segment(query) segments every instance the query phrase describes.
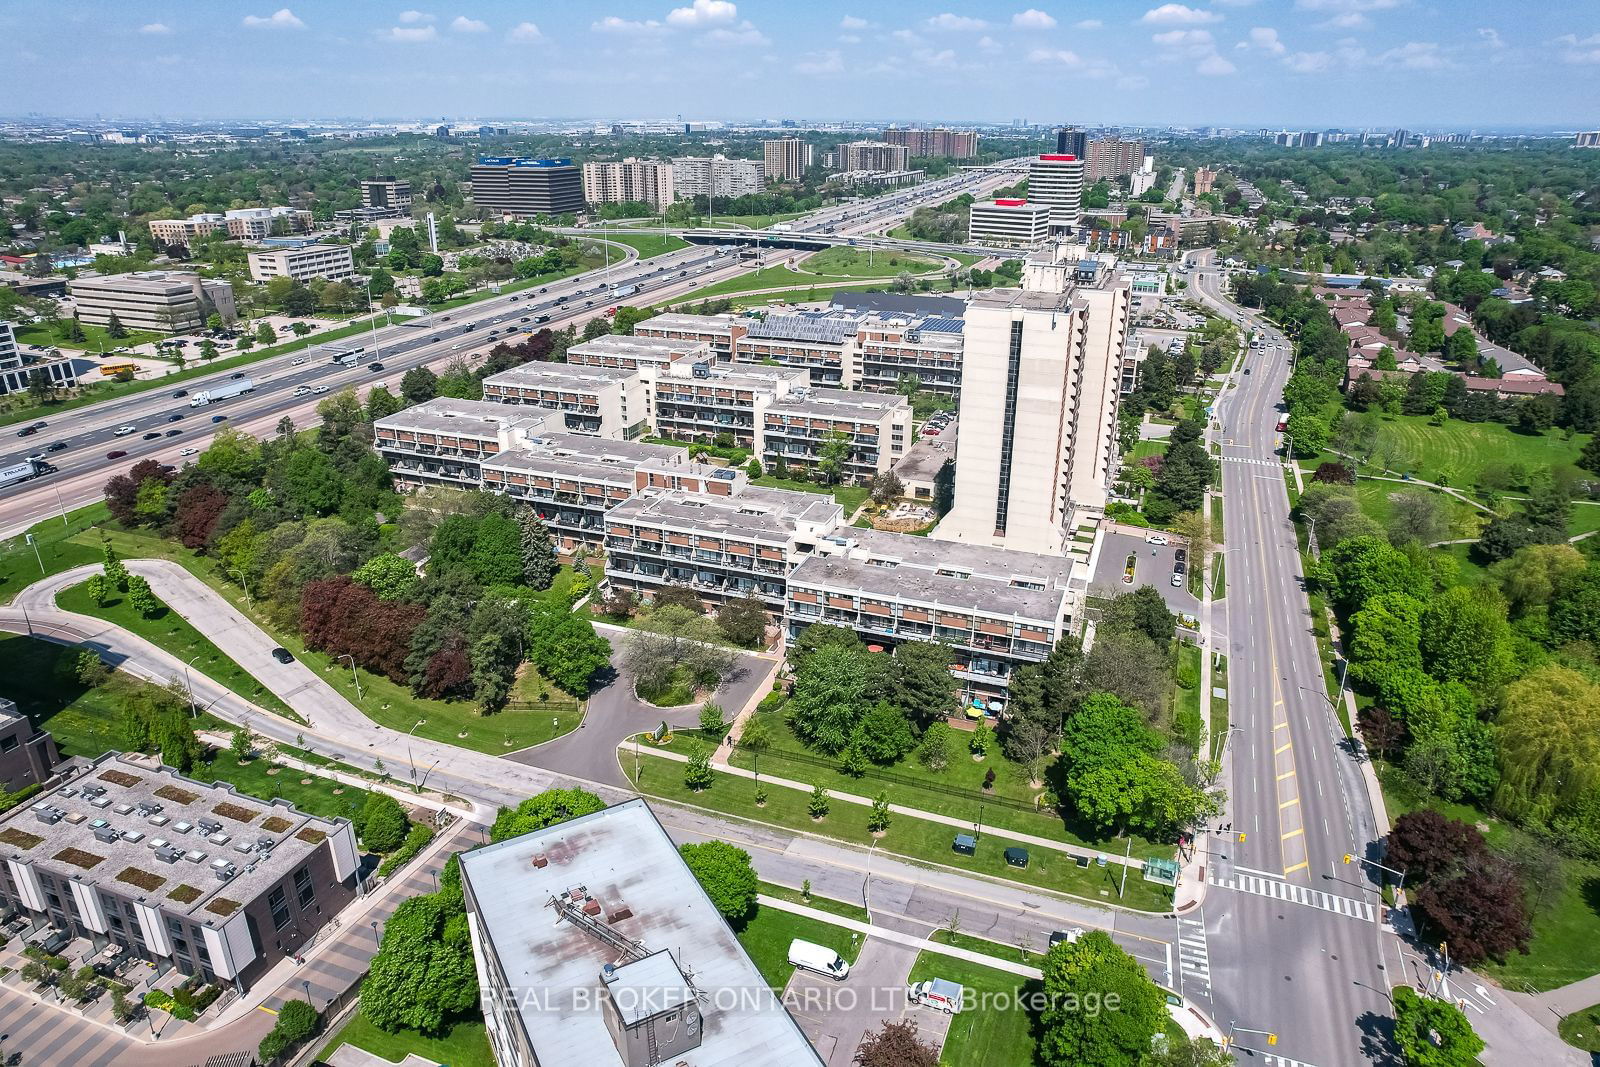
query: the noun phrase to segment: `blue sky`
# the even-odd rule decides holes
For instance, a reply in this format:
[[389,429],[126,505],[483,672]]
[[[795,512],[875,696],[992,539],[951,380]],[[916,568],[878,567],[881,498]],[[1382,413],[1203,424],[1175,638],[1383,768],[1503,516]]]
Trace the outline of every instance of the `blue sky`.
[[985,2],[876,0],[418,0],[418,6],[357,0],[10,0],[0,7],[0,40],[8,41],[8,81],[0,112],[135,117],[403,118],[574,117],[755,119],[776,118],[1288,125],[1593,126],[1600,122],[1600,5],[1590,0],[1213,0],[1203,3],[1115,0]]

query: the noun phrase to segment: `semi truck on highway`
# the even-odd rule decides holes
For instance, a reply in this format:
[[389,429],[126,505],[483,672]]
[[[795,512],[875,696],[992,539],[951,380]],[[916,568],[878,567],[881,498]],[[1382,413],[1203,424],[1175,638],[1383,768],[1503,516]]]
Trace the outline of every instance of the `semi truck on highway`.
[[5,488],[15,484],[54,472],[57,468],[40,460],[27,459],[0,469],[0,488]]
[[611,290],[609,295],[613,298],[618,299],[633,295],[638,290],[636,285],[629,284],[615,287]]
[[253,391],[254,383],[250,377],[222,383],[207,390],[201,390],[190,395],[190,407],[199,407],[244,394]]

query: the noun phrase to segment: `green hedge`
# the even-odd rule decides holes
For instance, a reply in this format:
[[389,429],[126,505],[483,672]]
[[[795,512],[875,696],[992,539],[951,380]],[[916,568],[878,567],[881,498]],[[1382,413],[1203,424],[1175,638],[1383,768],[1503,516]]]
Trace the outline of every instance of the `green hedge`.
[[378,877],[386,877],[413,858],[432,841],[435,832],[425,824],[413,822],[410,827],[402,844],[382,862],[377,871]]

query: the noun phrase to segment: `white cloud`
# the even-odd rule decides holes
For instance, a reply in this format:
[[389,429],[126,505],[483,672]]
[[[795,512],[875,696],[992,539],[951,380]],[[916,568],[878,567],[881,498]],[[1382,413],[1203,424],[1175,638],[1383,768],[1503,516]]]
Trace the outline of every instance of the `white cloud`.
[[1057,19],[1042,10],[1030,9],[1014,14],[1011,21],[1014,27],[1032,29],[1051,29],[1057,26]]
[[538,41],[544,38],[538,26],[530,21],[523,21],[509,31],[507,38],[512,41],[524,43]]
[[982,51],[989,54],[997,54],[1004,51],[1004,47],[1000,42],[985,34],[977,43],[978,48]]
[[846,15],[840,19],[839,28],[846,30],[859,30],[868,28],[871,24],[868,20],[854,16]]
[[1202,47],[1209,51],[1214,42],[1211,32],[1201,29],[1186,30],[1181,29],[1155,34],[1152,38],[1153,42],[1164,47]]
[[624,19],[611,14],[591,24],[591,29],[596,32],[632,35],[655,34],[663,29],[662,24],[654,20],[637,21]]
[[1505,42],[1496,28],[1484,27],[1477,30],[1477,35],[1489,48],[1498,50],[1505,47]]
[[436,21],[434,15],[416,10],[408,10],[400,13],[398,20],[403,24],[419,24],[432,23]]
[[1075,53],[1069,50],[1059,49],[1035,49],[1027,55],[1028,62],[1040,64],[1053,64],[1075,69],[1083,65],[1081,58]]
[[1552,43],[1573,46],[1591,46],[1600,45],[1600,33],[1595,34],[1581,40],[1577,38],[1575,34],[1569,33],[1553,39]]
[[1214,23],[1222,20],[1222,16],[1207,10],[1189,7],[1179,3],[1167,3],[1145,12],[1140,21],[1145,24],[1164,25],[1194,25]]
[[283,8],[268,16],[246,15],[242,21],[243,25],[250,28],[283,29],[304,29],[306,24],[288,8]]
[[667,24],[689,28],[724,24],[732,22],[737,18],[737,6],[728,0],[692,0],[691,6],[676,8],[670,11],[666,18]]
[[437,36],[435,28],[430,25],[421,26],[393,27],[386,31],[379,31],[378,36],[383,40],[400,43],[419,43],[434,40]]
[[771,41],[749,21],[745,20],[735,27],[721,27],[708,31],[701,39],[706,42],[721,45],[760,46],[770,45]]
[[489,28],[486,22],[464,16],[457,16],[450,24],[451,30],[458,33],[479,33],[486,32]]
[[1332,63],[1333,57],[1325,52],[1297,52],[1285,58],[1284,63],[1287,68],[1296,73],[1320,73],[1328,70]]
[[922,42],[921,36],[912,30],[906,29],[899,29],[892,32],[890,36],[901,43],[908,44],[914,44]]
[[1370,19],[1358,11],[1348,11],[1336,15],[1328,20],[1318,23],[1317,27],[1323,29],[1356,30],[1370,28],[1372,24]]
[[1221,6],[1232,7],[1245,7],[1252,6],[1259,0],[1213,0],[1213,2]]
[[862,43],[863,38],[859,35],[850,33],[840,34],[839,40],[841,43],[853,45]]
[[821,52],[811,53],[796,63],[794,68],[797,73],[812,76],[825,76],[843,73],[845,67],[842,55],[838,50],[826,50]]
[[1200,62],[1196,68],[1196,73],[1207,76],[1223,76],[1235,73],[1237,69],[1233,63],[1218,54],[1213,53]]
[[165,24],[160,22],[154,22],[140,27],[139,33],[147,35],[169,35],[173,33],[173,30]]
[[984,20],[946,12],[932,17],[926,20],[925,24],[928,29],[950,31],[979,31],[987,28],[989,24]]
[[1585,64],[1600,63],[1600,33],[1581,39],[1570,33],[1554,39],[1553,43],[1567,46],[1562,55],[1563,61],[1572,64]]
[[1378,58],[1379,62],[1396,65],[1404,69],[1428,71],[1444,69],[1454,64],[1442,53],[1438,44],[1430,42],[1410,42],[1383,53]]
[[1286,52],[1286,47],[1279,38],[1278,32],[1275,28],[1265,27],[1254,27],[1249,32],[1249,44],[1273,55],[1281,55]]
[[1093,30],[1102,28],[1104,24],[1102,20],[1090,18],[1078,21],[1074,24],[1074,28],[1080,30]]
[[1571,64],[1600,64],[1600,46],[1586,49],[1570,49],[1565,51],[1562,56],[1564,62]]

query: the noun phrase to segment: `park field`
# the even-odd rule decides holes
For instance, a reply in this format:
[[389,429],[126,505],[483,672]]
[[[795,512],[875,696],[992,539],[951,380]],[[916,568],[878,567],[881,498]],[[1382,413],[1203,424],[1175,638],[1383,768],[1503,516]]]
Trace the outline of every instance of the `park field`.
[[[1378,445],[1371,461],[1397,473],[1458,488],[1478,487],[1485,469],[1496,466],[1533,470],[1574,465],[1591,435],[1556,429],[1528,435],[1498,423],[1476,423],[1452,420],[1435,427],[1428,416],[1385,416],[1380,422]],[[1523,488],[1515,470],[1511,470],[1511,489]],[[1315,462],[1302,464],[1313,469]]]
[[801,261],[801,269],[831,278],[847,277],[874,278],[890,277],[902,272],[908,272],[915,275],[926,274],[939,270],[944,264],[936,257],[906,253],[875,253],[849,247],[832,247],[824,250]]

